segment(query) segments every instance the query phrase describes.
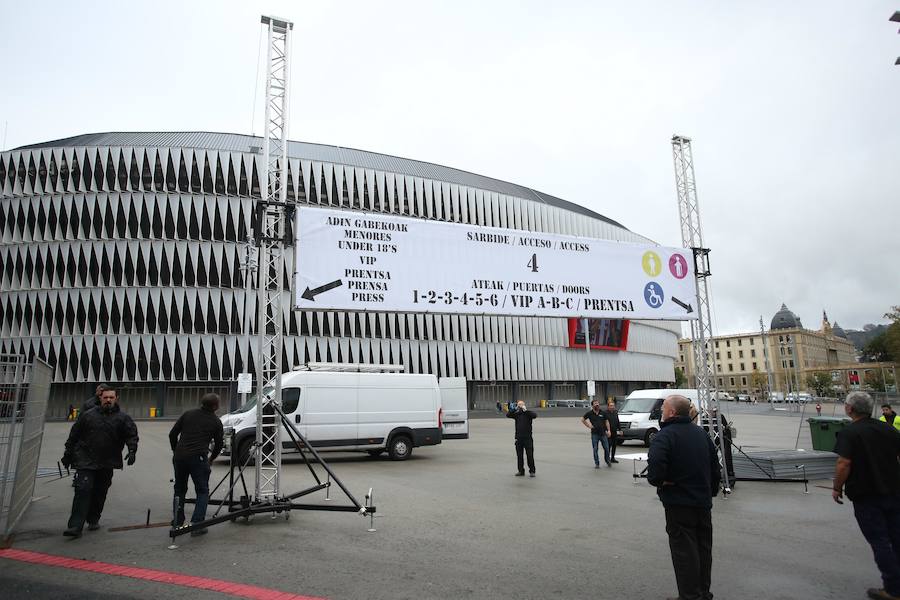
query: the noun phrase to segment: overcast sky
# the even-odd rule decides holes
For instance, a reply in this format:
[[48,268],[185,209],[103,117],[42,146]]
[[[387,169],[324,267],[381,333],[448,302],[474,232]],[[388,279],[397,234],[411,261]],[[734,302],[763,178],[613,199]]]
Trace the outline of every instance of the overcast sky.
[[61,2],[0,0],[0,53],[4,65],[0,91],[0,141],[3,149],[89,132],[200,130],[261,133],[262,105],[257,79],[261,12],[294,20],[290,137],[430,161],[526,185],[591,208],[665,245],[681,245],[670,141],[673,132],[692,138],[705,243],[711,250],[711,290],[716,334],[755,330],[785,303],[811,328],[818,328],[823,309],[844,328],[861,328],[900,302],[900,78],[898,25],[887,20],[900,3],[881,0],[818,0],[586,2],[509,1],[313,2]]

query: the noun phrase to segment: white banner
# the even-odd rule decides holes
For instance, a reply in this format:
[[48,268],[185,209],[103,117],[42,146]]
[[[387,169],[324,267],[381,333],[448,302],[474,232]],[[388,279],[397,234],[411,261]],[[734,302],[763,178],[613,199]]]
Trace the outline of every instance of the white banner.
[[696,318],[693,254],[690,250],[516,230],[476,226],[352,211],[302,207],[297,212],[295,307],[301,309],[457,313],[503,315],[683,320]]

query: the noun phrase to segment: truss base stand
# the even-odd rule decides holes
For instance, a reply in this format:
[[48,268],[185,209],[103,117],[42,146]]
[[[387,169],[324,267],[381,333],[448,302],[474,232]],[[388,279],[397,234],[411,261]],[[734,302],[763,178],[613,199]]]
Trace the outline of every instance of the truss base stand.
[[[251,500],[244,481],[243,473],[249,462],[250,457],[242,464],[237,464],[235,453],[232,452],[230,469],[213,489],[211,495],[228,479],[229,487],[223,499],[209,498],[208,506],[218,506],[212,517],[201,522],[189,523],[172,527],[168,533],[173,542],[168,548],[176,550],[175,539],[180,536],[215,525],[243,517],[248,521],[255,514],[271,513],[273,517],[284,512],[287,519],[291,510],[313,510],[331,512],[351,512],[370,517],[370,531],[374,531],[374,519],[376,508],[373,503],[374,497],[372,489],[368,490],[364,505],[358,501],[316,451],[277,405],[272,404],[295,447],[315,480],[315,484],[307,488],[275,500],[261,501]],[[332,500],[328,494],[333,483],[337,485],[351,503],[342,505],[334,504],[316,504],[295,502],[297,499],[322,490],[326,490],[326,500]],[[327,472],[327,481],[322,481],[313,466],[313,462],[322,467]],[[237,499],[234,498],[234,490],[239,483],[243,486],[244,494]],[[185,504],[196,504],[196,499],[185,499]],[[227,507],[227,512],[219,514],[223,507]],[[312,462],[307,458],[307,454],[312,456]]]

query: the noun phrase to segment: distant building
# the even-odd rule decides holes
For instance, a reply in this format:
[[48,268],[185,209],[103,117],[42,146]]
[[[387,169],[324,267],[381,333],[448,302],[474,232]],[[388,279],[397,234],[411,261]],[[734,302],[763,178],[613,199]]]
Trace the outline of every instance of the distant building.
[[[714,353],[717,389],[733,393],[762,394],[768,385],[768,373],[772,375],[773,391],[785,391],[797,389],[807,392],[806,377],[811,373],[825,371],[843,372],[857,363],[856,349],[837,322],[832,326],[824,312],[821,329],[815,331],[804,328],[799,317],[783,305],[772,319],[769,330],[764,337],[760,331],[712,337],[710,350]],[[696,370],[691,339],[680,339],[675,366],[684,370],[688,383],[695,386]],[[835,387],[841,387],[841,374],[835,377]]]

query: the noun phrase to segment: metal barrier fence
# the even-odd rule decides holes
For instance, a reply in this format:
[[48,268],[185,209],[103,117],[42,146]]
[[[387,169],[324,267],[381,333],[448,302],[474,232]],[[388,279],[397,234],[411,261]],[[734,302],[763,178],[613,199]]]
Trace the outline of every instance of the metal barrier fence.
[[0,539],[7,540],[31,501],[34,487],[42,441],[44,423],[52,376],[52,367],[37,359],[32,365],[28,365],[23,356],[0,356],[0,470]]

